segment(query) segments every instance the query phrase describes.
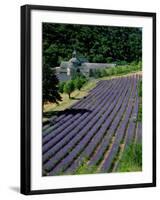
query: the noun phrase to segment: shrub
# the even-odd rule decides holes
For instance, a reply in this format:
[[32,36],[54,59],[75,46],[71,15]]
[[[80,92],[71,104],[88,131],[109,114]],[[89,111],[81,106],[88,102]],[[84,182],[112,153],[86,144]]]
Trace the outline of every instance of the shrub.
[[123,66],[129,64],[125,61],[116,61],[116,64],[120,66]]
[[106,71],[107,70],[103,69],[101,71],[101,77],[103,77],[107,75]]
[[94,77],[94,70],[90,69],[89,72],[89,77]]
[[124,152],[121,159],[119,164],[118,171],[122,172],[126,172],[141,171],[142,169],[142,144],[137,143],[133,143],[129,145]]
[[[125,74],[132,72],[137,71],[142,69],[142,63],[140,60],[139,62],[135,61],[136,62],[133,62],[130,64],[122,66],[124,65],[117,65],[117,66],[104,69],[99,69],[91,70],[89,76],[91,77],[98,78],[108,76],[118,75]],[[126,64],[125,61],[124,63]]]
[[96,69],[95,72],[95,78],[99,78],[102,77],[101,74],[101,69]]
[[113,61],[112,57],[109,57],[105,60],[107,60],[107,63],[111,63]]
[[142,61],[139,61],[137,65],[138,65],[139,70],[142,70]]

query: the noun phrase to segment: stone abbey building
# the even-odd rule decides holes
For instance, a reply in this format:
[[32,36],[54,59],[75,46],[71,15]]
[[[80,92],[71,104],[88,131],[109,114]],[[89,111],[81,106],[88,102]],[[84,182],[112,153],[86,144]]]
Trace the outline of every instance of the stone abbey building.
[[72,54],[72,58],[67,62],[61,62],[60,66],[55,68],[57,76],[61,82],[62,81],[70,80],[74,74],[79,72],[88,77],[91,71],[93,71],[97,69],[103,69],[116,66],[114,65],[116,64],[102,63],[91,63],[87,60],[83,58],[78,58],[76,51],[75,49]]

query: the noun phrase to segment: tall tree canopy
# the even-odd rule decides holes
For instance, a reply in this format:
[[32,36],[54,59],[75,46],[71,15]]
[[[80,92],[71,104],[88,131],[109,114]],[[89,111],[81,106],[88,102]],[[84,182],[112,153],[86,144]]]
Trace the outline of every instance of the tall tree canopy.
[[51,69],[48,65],[44,64],[43,67],[43,105],[48,102],[59,103],[57,102],[62,100],[60,95],[58,91],[58,85],[59,81],[56,76],[53,69]]
[[46,63],[53,67],[58,66],[62,60],[67,62],[71,57],[73,49],[76,49],[78,53],[89,60],[89,62],[111,62],[124,61],[128,62],[137,61],[141,60],[142,54],[142,28],[122,27],[100,26],[85,25],[63,24],[43,23],[43,51],[46,61]]
[[60,65],[61,61],[68,61],[72,55],[73,49],[76,49],[79,55],[85,57],[90,62],[113,62],[124,61],[128,62],[137,61],[141,60],[142,54],[142,29],[138,28],[124,27],[98,26],[86,25],[62,24],[50,23],[43,23],[43,103],[48,102],[57,102],[62,99],[59,94],[58,87],[58,80],[54,72],[53,68]]

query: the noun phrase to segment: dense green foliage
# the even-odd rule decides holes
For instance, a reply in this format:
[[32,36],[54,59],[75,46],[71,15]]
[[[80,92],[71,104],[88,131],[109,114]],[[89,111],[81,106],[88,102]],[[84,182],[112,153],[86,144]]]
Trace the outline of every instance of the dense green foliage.
[[84,83],[83,84],[83,79],[82,78],[78,78],[74,80],[75,89],[76,87],[79,91],[81,89]]
[[96,165],[92,166],[89,166],[87,163],[88,159],[84,159],[82,163],[77,169],[75,173],[76,174],[80,175],[81,174],[92,174],[96,173],[97,169],[97,166]]
[[65,82],[60,82],[58,86],[59,92],[62,93],[64,92],[64,88]]
[[59,88],[59,92],[62,93],[67,93],[69,96],[70,99],[70,94],[76,89],[81,90],[81,89],[86,82],[87,82],[87,78],[86,77],[82,75],[77,75],[79,76],[76,76],[71,80],[64,82],[60,82],[58,88]]
[[60,95],[58,91],[58,84],[59,82],[55,74],[53,69],[49,68],[48,66],[44,64],[43,67],[43,105],[48,102],[59,103],[57,102],[62,100]]
[[128,172],[141,171],[142,169],[142,144],[137,143],[135,144],[130,144],[124,152],[120,161],[119,166],[117,171],[122,172]]
[[[50,69],[60,65],[61,61],[68,61],[72,55],[73,49],[76,49],[79,55],[78,56],[83,60],[84,58],[91,62],[99,62],[103,63],[110,62],[116,63],[119,65],[125,65],[134,61],[141,61],[142,53],[142,29],[138,28],[124,27],[115,27],[83,25],[65,24],[43,23],[43,104],[46,102],[58,102],[61,98],[58,93],[64,91],[64,85],[58,89],[58,80],[55,75],[53,70]],[[121,73],[116,71],[122,68],[116,68],[116,70],[112,69],[106,71],[104,70],[100,71],[96,69],[96,72],[91,72],[90,76],[93,76],[97,78],[117,74],[124,74],[124,67]],[[81,80],[75,81],[74,86],[80,90],[82,86]],[[65,86],[65,91],[68,91],[70,96],[69,86]],[[126,66],[126,73],[130,71]]]
[[85,57],[90,62],[116,62],[119,64],[125,64],[128,62],[137,61],[141,60],[142,54],[142,31],[140,28],[122,27],[95,26],[87,25],[60,24],[43,23],[43,54],[45,57],[46,63],[53,67],[58,66],[62,60],[67,62],[71,57],[73,49],[76,49],[80,56]]
[[124,75],[129,73],[138,71],[142,69],[142,65],[141,62],[136,63],[134,62],[129,65],[121,66],[117,66],[112,68],[104,69],[97,69],[93,71],[93,70],[91,71],[89,75],[90,77],[99,78],[109,76],[111,76]]
[[138,112],[138,116],[137,121],[143,122],[142,121],[142,103],[140,103],[139,106]]
[[74,90],[75,88],[73,80],[70,80],[66,82],[63,89],[64,93],[67,93],[69,96],[70,99],[70,95]]

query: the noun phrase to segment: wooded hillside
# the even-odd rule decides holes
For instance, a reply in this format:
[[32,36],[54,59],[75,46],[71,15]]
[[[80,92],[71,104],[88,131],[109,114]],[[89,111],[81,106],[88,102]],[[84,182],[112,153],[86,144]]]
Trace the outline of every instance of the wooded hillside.
[[43,23],[43,63],[48,65],[54,67],[59,65],[61,61],[68,61],[72,55],[73,49],[76,49],[80,57],[81,56],[87,58],[89,62],[115,62],[119,63],[123,61],[128,62],[137,61],[141,60],[142,54],[142,28],[120,27],[97,26],[85,25],[59,24]]

